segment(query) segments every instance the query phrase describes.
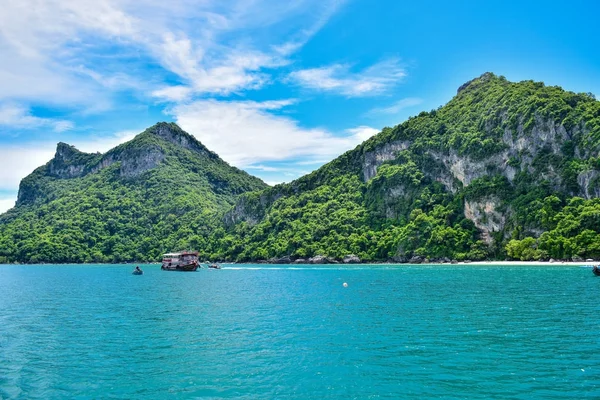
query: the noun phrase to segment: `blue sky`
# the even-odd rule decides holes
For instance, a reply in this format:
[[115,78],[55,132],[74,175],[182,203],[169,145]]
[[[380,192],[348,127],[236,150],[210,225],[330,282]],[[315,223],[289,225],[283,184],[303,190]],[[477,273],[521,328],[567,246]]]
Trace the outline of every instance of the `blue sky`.
[[227,161],[271,183],[293,180],[352,148],[384,127],[396,125],[411,115],[438,107],[450,100],[461,84],[489,70],[514,81],[532,79],[578,92],[600,93],[600,35],[597,29],[598,1],[456,1],[421,1],[417,2],[346,0],[235,1],[187,0],[167,2],[160,0],[24,0],[3,4],[0,26],[0,212],[13,206],[20,179],[53,157],[57,141],[70,143],[85,151],[105,151],[129,139],[157,121],[175,121]]

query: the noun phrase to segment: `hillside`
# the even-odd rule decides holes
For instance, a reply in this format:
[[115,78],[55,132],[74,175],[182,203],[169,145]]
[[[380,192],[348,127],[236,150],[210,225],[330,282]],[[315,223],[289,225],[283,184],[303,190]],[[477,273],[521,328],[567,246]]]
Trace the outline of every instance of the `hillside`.
[[460,86],[456,96],[443,107],[420,114],[393,128],[384,128],[382,132],[316,171],[293,182],[242,196],[225,218],[226,227],[212,238],[216,255],[233,260],[244,261],[289,256],[293,259],[322,255],[339,259],[349,254],[356,254],[363,260],[419,261],[423,259],[535,259],[587,257],[600,258],[600,104],[591,94],[578,94],[532,81],[514,83],[489,73]]
[[0,217],[0,262],[115,262],[141,260],[157,260],[163,252],[187,248],[204,249],[207,244],[205,239],[214,228],[223,212],[232,206],[239,194],[268,187],[261,180],[230,166],[190,135],[171,123],[159,123],[104,154],[86,154],[65,143],[58,144],[55,156],[49,163],[37,169],[21,182],[16,206]]
[[54,159],[21,181],[16,207],[0,216],[0,262],[109,262],[157,260],[163,252],[186,248],[197,248],[203,258],[237,261],[252,261],[282,258],[303,259],[320,255],[339,260],[352,253],[364,261],[478,260],[483,259],[547,259],[600,258],[600,103],[590,94],[578,94],[532,81],[515,82],[487,73],[461,86],[453,99],[436,110],[424,112],[382,132],[315,171],[290,183],[271,187],[244,172],[230,166],[175,124],[160,123],[104,154],[86,154],[59,142]]

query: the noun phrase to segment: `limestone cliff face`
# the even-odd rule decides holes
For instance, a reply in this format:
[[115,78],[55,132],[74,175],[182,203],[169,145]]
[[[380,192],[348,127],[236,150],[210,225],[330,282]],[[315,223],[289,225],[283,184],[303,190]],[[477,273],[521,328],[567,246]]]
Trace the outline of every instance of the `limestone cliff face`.
[[[512,184],[519,172],[525,172],[538,182],[547,181],[557,190],[564,190],[566,184],[563,178],[552,165],[539,166],[539,160],[543,157],[565,160],[564,147],[576,137],[587,133],[581,125],[576,125],[569,131],[561,124],[549,119],[543,119],[536,115],[534,127],[527,134],[521,123],[515,131],[506,128],[501,138],[505,146],[505,150],[483,159],[474,159],[467,155],[459,155],[455,149],[449,149],[446,153],[430,149],[425,152],[435,163],[422,168],[422,172],[430,178],[443,184],[449,192],[456,193],[459,189],[468,187],[474,180],[489,176],[502,175]],[[465,202],[465,216],[472,221],[482,232],[482,239],[487,242],[491,241],[490,233],[500,231],[504,228],[506,216],[496,210],[500,199],[491,200],[484,199],[479,201]],[[412,151],[412,143],[408,141],[395,141],[381,146],[365,154],[362,166],[363,177],[366,183],[377,175],[377,168],[386,162],[392,162],[397,159],[398,153],[403,150]],[[586,169],[577,174],[577,186],[572,194],[585,198],[600,197],[600,172]],[[391,187],[381,193],[384,203],[394,202],[394,198],[403,195],[403,188]],[[576,147],[573,150],[573,158],[578,159],[590,157],[598,157],[599,149],[586,151]],[[393,209],[386,208],[386,217],[395,218]],[[496,126],[485,127],[491,132]]]
[[402,150],[406,150],[410,145],[410,142],[406,141],[394,141],[386,144],[370,152],[365,153],[362,165],[363,177],[364,181],[367,182],[375,176],[377,172],[377,168],[385,162],[396,159],[397,153]]
[[506,214],[499,212],[497,209],[500,203],[499,199],[491,197],[477,201],[465,201],[464,213],[466,218],[470,219],[481,232],[481,239],[488,244],[492,244],[492,233],[503,231],[506,221]]
[[97,159],[98,154],[90,154],[84,153],[78,150],[73,146],[60,142],[57,146],[56,152],[54,157],[48,164],[48,173],[51,175],[59,178],[66,179],[82,176],[90,171],[89,163]]
[[227,212],[224,217],[224,222],[226,226],[232,226],[241,222],[245,222],[249,225],[256,225],[263,218],[268,207],[279,198],[283,197],[283,193],[275,187],[257,194],[253,193],[242,196],[240,198],[232,209]]
[[141,148],[129,148],[119,153],[109,153],[101,160],[99,164],[92,169],[92,172],[96,172],[104,168],[106,168],[116,163],[120,163],[119,173],[122,178],[134,178],[158,166],[165,157],[163,150],[158,146],[145,146]]

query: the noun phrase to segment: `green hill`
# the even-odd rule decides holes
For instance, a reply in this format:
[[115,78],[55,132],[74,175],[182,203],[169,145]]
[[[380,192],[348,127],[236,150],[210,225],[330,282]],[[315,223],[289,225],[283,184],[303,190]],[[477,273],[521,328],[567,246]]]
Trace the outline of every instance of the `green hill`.
[[586,257],[600,258],[600,103],[590,94],[578,94],[532,81],[512,83],[489,72],[460,87],[456,96],[445,106],[420,114],[393,128],[384,128],[382,132],[314,172],[291,183],[244,195],[225,218],[227,228],[213,237],[215,251],[220,257],[243,261],[289,256],[293,259],[322,255],[339,259],[352,253],[364,260],[470,259],[501,258],[536,259]]
[[208,235],[214,228],[223,212],[232,206],[239,194],[268,187],[261,180],[230,166],[175,124],[159,123],[138,135],[134,139],[103,154],[86,154],[64,143],[58,143],[55,157],[47,164],[37,169],[21,182],[16,206],[0,217],[0,262],[115,262],[141,260],[157,260],[163,252],[187,248],[205,248]]
[[529,80],[516,83],[488,73],[461,86],[453,100],[435,110],[424,112],[382,132],[315,171],[295,181],[269,188],[260,180],[230,166],[174,124],[160,123],[105,154],[86,154],[60,142],[54,159],[21,181],[17,206],[0,217],[0,262],[110,262],[158,259],[162,252],[186,248],[199,249],[202,257],[235,261],[254,261],[280,258],[305,259],[321,255],[338,261],[353,253],[365,261],[477,260],[484,259],[545,259],[600,258],[600,103],[590,94],[577,94]]

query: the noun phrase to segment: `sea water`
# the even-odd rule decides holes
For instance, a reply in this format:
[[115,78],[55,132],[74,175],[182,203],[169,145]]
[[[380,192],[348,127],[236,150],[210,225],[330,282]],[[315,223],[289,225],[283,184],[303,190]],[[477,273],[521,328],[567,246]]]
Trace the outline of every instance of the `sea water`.
[[225,265],[222,270],[201,270],[191,273],[167,272],[154,265],[142,265],[144,276],[132,276],[133,265],[43,265],[39,266],[0,266],[0,399],[55,399],[72,398],[157,399],[161,398],[244,399],[492,398],[543,399],[600,398],[600,277],[594,277],[590,269],[576,267],[409,266],[297,266]]

